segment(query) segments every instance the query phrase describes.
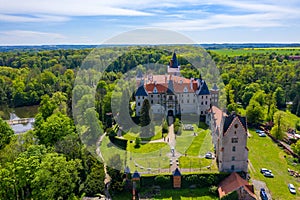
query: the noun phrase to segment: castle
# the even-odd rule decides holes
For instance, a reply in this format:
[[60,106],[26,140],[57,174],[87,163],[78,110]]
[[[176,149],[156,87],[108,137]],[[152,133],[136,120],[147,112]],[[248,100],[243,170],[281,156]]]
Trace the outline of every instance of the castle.
[[226,115],[222,110],[218,108],[219,98],[219,91],[216,83],[210,91],[205,81],[201,77],[188,79],[181,76],[180,71],[180,66],[177,59],[176,53],[174,52],[168,66],[168,73],[165,75],[149,75],[145,77],[139,74],[138,88],[135,94],[136,112],[136,116],[140,116],[140,112],[144,101],[147,99],[151,106],[152,114],[162,114],[166,116],[171,116],[189,114],[194,114],[204,121],[210,126],[212,133],[212,138],[215,151],[216,159],[219,171],[228,172],[248,172],[248,157],[247,138],[248,134],[246,118],[235,114]]
[[136,115],[140,117],[140,112],[145,99],[149,99],[148,100],[151,106],[152,112],[154,114],[164,114],[170,116],[185,114],[195,114],[205,119],[207,116],[210,109],[211,105],[218,105],[218,89],[216,85],[214,87],[211,91],[208,88],[207,84],[201,77],[188,79],[181,76],[180,73],[180,66],[177,59],[176,53],[174,52],[169,64],[168,69],[168,73],[165,75],[149,75],[146,77],[140,78],[139,86],[135,94],[136,106]]

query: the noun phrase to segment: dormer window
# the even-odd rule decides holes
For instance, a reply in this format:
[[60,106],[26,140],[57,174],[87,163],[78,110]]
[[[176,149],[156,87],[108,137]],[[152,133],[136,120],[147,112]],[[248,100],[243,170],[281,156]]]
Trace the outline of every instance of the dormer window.
[[188,91],[187,87],[184,87],[184,88],[183,92],[187,93]]
[[154,87],[153,93],[157,94],[156,93],[158,92],[156,87]]

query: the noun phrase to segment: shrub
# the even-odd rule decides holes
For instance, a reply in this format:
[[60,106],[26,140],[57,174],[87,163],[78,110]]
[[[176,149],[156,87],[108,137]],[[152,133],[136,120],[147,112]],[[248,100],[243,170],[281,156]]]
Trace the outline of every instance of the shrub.
[[161,187],[168,187],[169,184],[170,186],[171,181],[170,183],[170,178],[169,176],[159,175],[157,176],[156,176],[154,180],[155,184],[160,186]]
[[133,147],[138,148],[139,148],[141,143],[141,139],[138,137],[136,137],[135,142],[135,146]]
[[162,133],[168,133],[168,124],[166,120],[163,121],[162,129]]
[[218,187],[214,185],[213,185],[209,187],[209,192],[214,195],[217,195],[218,193]]

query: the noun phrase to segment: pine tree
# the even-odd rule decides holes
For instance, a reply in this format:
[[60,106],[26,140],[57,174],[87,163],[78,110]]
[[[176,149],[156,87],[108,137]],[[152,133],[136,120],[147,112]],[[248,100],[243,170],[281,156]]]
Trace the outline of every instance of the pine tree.
[[140,126],[147,126],[150,122],[151,121],[150,116],[150,112],[149,114],[150,109],[150,105],[148,100],[146,100],[148,99],[144,100],[141,110],[140,122]]

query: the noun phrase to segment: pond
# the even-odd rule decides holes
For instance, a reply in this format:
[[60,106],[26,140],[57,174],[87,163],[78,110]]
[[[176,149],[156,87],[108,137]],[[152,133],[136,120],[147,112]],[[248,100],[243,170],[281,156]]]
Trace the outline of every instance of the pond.
[[17,120],[23,118],[30,118],[30,122],[10,125],[13,130],[16,134],[25,132],[29,130],[33,129],[34,118],[35,116],[38,112],[38,106],[24,106],[26,107],[11,108],[5,107],[1,107],[0,114],[1,117],[5,120]]

